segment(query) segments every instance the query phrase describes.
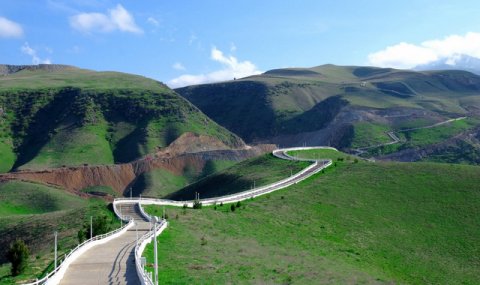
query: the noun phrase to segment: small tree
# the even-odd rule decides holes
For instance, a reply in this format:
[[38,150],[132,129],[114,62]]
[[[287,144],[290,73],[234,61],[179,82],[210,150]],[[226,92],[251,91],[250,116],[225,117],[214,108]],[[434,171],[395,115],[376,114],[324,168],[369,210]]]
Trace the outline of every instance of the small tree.
[[236,205],[236,208],[240,208],[241,207],[241,203],[239,200]]
[[230,208],[232,212],[234,212],[236,208],[235,205],[236,204],[231,204],[231,207]]
[[24,271],[27,266],[28,261],[29,251],[27,246],[23,240],[17,239],[16,241],[11,244],[9,249],[7,253],[7,258],[11,263],[12,264],[11,271],[12,276],[16,276],[20,274]]

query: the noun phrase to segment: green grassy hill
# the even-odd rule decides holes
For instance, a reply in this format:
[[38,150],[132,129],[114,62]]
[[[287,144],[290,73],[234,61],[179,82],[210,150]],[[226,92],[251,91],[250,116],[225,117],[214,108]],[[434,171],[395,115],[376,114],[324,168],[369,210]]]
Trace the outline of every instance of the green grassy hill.
[[195,107],[164,85],[156,81],[139,76],[113,72],[97,72],[70,67],[52,70],[46,68],[26,69],[0,77],[0,170],[4,172],[12,169],[41,169],[47,167],[59,167],[63,165],[106,164],[131,161],[167,145],[186,132],[206,135],[217,138],[228,146],[235,147],[242,145],[241,140],[208,118]]
[[[237,193],[248,190],[255,186],[260,187],[280,180],[298,172],[306,167],[311,163],[305,162],[289,161],[278,159],[271,154],[267,154],[260,157],[249,159],[236,164],[229,168],[216,172],[169,195],[167,197],[174,200],[193,200],[196,192],[199,193],[201,198],[208,198]],[[268,168],[268,172],[264,172],[265,168]]]
[[[90,216],[97,217],[103,216],[107,217],[108,227],[113,228],[119,227],[120,223],[108,208],[106,202],[100,199],[84,199],[63,190],[38,184],[16,181],[0,183],[0,247],[4,250],[0,250],[0,284],[14,284],[20,281],[33,280],[40,277],[53,267],[54,232],[57,231],[59,239],[58,244],[59,256],[62,256],[78,244],[77,233],[90,218]],[[5,256],[8,246],[17,238],[24,240],[29,248],[30,252],[29,265],[24,273],[16,277],[10,276],[10,265],[7,261]]]
[[[475,122],[468,127],[457,131],[435,143],[443,143],[449,138],[456,137],[457,141],[451,145],[459,152],[460,141],[480,150],[480,139],[467,139],[471,134],[475,135],[479,133],[480,103],[480,76],[462,71],[428,71],[420,72],[383,68],[348,66],[323,65],[311,68],[292,68],[272,70],[259,75],[227,82],[190,86],[175,90],[189,100],[215,121],[238,135],[248,142],[272,142],[283,146],[314,145],[332,145],[346,150],[358,147],[382,143],[389,140],[386,131],[398,130],[407,125],[425,126],[461,116],[473,117]],[[402,149],[416,147],[419,145],[405,144]],[[378,155],[389,153],[380,149]]]
[[[303,156],[331,156],[337,165],[294,186],[245,202],[232,213],[229,205],[205,208],[200,210],[167,208],[170,225],[159,237],[159,264],[163,264],[159,272],[161,282],[201,283],[348,284],[478,284],[480,280],[480,269],[478,257],[480,253],[480,211],[477,204],[480,199],[480,167],[474,166],[428,163],[372,163],[353,160],[341,154],[322,152],[302,153]],[[146,211],[161,216],[162,207],[148,206]],[[148,262],[152,262],[152,247],[148,246],[146,254]],[[265,165],[263,175],[268,176],[269,168]]]

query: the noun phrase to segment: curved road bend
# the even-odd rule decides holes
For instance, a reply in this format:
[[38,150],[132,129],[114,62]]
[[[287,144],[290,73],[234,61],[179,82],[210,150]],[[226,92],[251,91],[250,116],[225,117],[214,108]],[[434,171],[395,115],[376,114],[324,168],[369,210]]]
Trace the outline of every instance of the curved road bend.
[[[137,237],[137,232],[134,226],[124,234],[104,244],[95,246],[87,251],[71,264],[59,284],[65,285],[106,284],[117,285],[126,284],[130,285],[135,284],[140,284],[135,267],[134,250]],[[147,232],[150,228],[150,223],[143,218],[140,213],[137,204],[132,203],[128,204],[122,204],[117,209],[124,215],[133,217],[137,223],[138,236],[139,238]]]
[[[135,227],[118,237],[104,244],[95,246],[88,250],[71,264],[59,284],[65,285],[90,284],[110,284],[114,285],[127,284],[140,284],[135,267],[134,253],[137,234]],[[130,216],[134,218],[137,223],[138,237],[139,238],[150,230],[150,224],[141,214],[137,203],[132,203],[127,201],[119,203],[117,208],[123,216]],[[318,160],[317,165],[291,180],[255,191],[255,195],[257,195],[283,188],[287,185],[301,181],[324,168],[331,161],[327,160]],[[283,151],[276,151],[274,155],[280,158],[290,160],[298,159],[290,156]],[[237,196],[231,199],[236,201],[243,198],[247,199],[251,197],[253,191],[248,191],[242,196]],[[228,198],[222,201],[229,202]],[[316,160],[309,160],[313,162]]]

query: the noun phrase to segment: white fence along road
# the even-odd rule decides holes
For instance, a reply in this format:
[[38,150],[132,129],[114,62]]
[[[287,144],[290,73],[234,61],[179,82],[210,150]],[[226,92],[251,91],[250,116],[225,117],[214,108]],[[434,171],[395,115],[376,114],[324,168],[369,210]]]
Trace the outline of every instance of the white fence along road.
[[[31,284],[147,284],[154,284],[150,274],[146,273],[142,261],[142,253],[147,244],[152,241],[154,235],[151,221],[154,219],[143,211],[142,204],[166,205],[182,207],[186,205],[192,208],[194,201],[178,201],[163,199],[118,198],[114,200],[113,207],[116,215],[121,219],[129,223],[121,229],[107,234],[103,239],[92,241],[87,241],[76,249],[77,254],[71,254],[59,267],[56,271],[49,274],[48,278]],[[274,183],[235,194],[198,200],[204,205],[212,205],[218,203],[232,203],[245,200],[276,191],[297,183],[319,172],[332,164],[332,160],[322,159],[318,160],[312,159],[304,159],[293,157],[287,154],[287,151],[321,149],[337,149],[329,147],[299,147],[293,148],[280,149],[273,151],[273,155],[281,159],[311,161],[311,165],[299,172],[289,177]],[[159,219],[156,235],[160,234],[168,225],[166,220]]]

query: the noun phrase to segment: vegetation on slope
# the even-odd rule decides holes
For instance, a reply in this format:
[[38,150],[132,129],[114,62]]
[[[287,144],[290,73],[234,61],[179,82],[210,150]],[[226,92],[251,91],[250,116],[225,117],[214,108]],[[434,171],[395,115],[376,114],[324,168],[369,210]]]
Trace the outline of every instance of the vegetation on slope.
[[[346,150],[388,142],[389,138],[384,132],[388,130],[397,130],[399,126],[413,125],[423,120],[426,125],[466,115],[478,118],[478,110],[480,106],[480,77],[464,71],[449,71],[419,72],[382,68],[324,65],[312,68],[292,68],[273,70],[260,75],[227,82],[184,87],[176,90],[218,123],[237,134],[248,142],[265,141],[287,146],[310,145],[331,145]],[[456,129],[450,132],[449,137],[441,136],[444,141],[459,134],[462,130]],[[416,149],[419,143],[405,144],[404,148]],[[426,140],[422,147],[439,141]],[[398,145],[384,151],[397,151]],[[480,149],[480,145],[472,144],[474,148]],[[474,126],[480,126],[477,119]]]
[[278,181],[298,172],[308,166],[311,163],[305,162],[289,161],[278,159],[271,154],[267,154],[260,157],[250,159],[241,162],[229,168],[206,177],[168,196],[168,198],[176,200],[193,200],[195,197],[195,193],[199,193],[201,198],[208,198],[237,193],[251,189],[255,187],[263,186]]
[[[338,165],[288,188],[245,202],[233,213],[227,205],[218,208],[209,207],[199,210],[167,208],[170,225],[159,237],[159,263],[163,265],[159,271],[161,282],[200,283],[234,283],[373,284],[391,283],[414,284],[478,284],[480,277],[478,258],[480,251],[480,214],[478,204],[479,198],[480,168],[473,166],[424,163],[371,163],[337,159],[338,155],[330,153]],[[162,208],[149,205],[147,211],[160,216]],[[146,250],[147,262],[152,262],[152,245]],[[328,156],[327,151],[309,153],[314,157],[318,155]]]
[[105,201],[98,199],[84,199],[59,189],[37,184],[17,181],[11,181],[0,184],[0,247],[6,249],[15,239],[21,239],[25,241],[30,250],[29,265],[24,273],[16,277],[10,276],[10,266],[5,257],[6,250],[1,250],[0,261],[0,284],[12,284],[41,277],[53,268],[54,231],[58,231],[59,240],[58,242],[59,258],[78,244],[77,232],[89,221],[90,217],[106,217],[107,226],[111,229],[121,226],[119,221],[115,217],[112,211],[108,209]]
[[107,164],[132,161],[169,144],[185,132],[192,132],[217,138],[228,146],[235,147],[242,144],[241,140],[209,119],[195,107],[161,83],[138,76],[111,72],[93,72],[74,68],[55,72],[25,70],[0,78],[0,141],[2,141],[0,170],[5,171],[12,169],[39,169],[47,167],[59,167],[63,165],[100,164]]

